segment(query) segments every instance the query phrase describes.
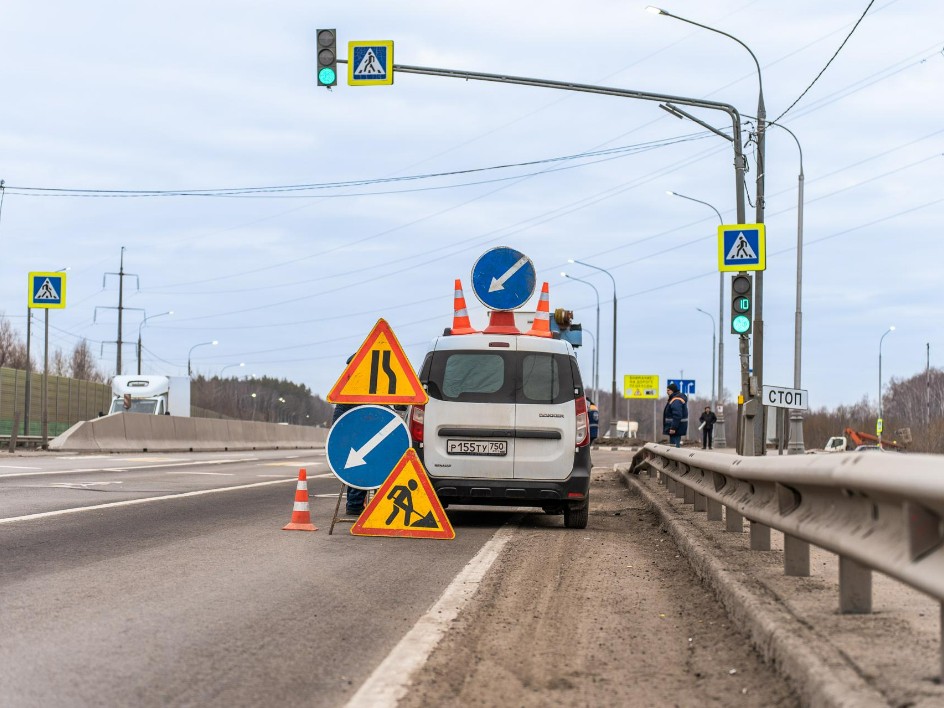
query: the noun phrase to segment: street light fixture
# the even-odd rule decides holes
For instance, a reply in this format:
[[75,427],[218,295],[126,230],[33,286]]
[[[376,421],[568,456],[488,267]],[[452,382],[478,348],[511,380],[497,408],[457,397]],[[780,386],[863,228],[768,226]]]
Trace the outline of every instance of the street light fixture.
[[[736,42],[748,52],[755,64],[759,85],[757,115],[757,164],[755,216],[756,223],[764,223],[765,196],[764,191],[766,167],[765,152],[765,142],[766,112],[764,100],[761,68],[756,56],[748,45],[733,35],[718,29],[691,20],[654,6],[647,6],[647,10],[652,13],[667,16],[680,21],[724,36]],[[757,271],[755,279],[755,299],[753,331],[753,371],[759,388],[763,382],[763,271]],[[754,424],[753,428],[752,445],[746,445],[747,435],[743,436],[743,440],[739,442],[739,454],[762,455],[766,454],[766,429],[764,423],[764,406],[758,406],[755,398],[752,402]]]
[[[570,275],[565,272],[561,272],[561,276],[567,278],[583,283],[593,288],[596,295],[596,332],[600,332],[600,298],[598,289],[593,284],[586,280]],[[596,341],[594,338],[594,360],[593,387],[595,391],[595,395],[599,398],[599,349],[596,345]]]
[[617,300],[616,281],[612,274],[606,269],[575,259],[568,259],[568,263],[577,263],[598,271],[605,273],[611,280],[613,289],[613,337],[612,368],[611,411],[610,429],[607,436],[614,439],[617,435],[617,389],[616,378],[617,356]]
[[[724,335],[723,331],[724,321],[724,273],[719,271],[719,308],[717,354],[717,399],[713,395],[717,417],[718,434],[715,438],[714,445],[721,448],[726,447],[725,424],[723,403],[724,395],[723,378],[724,362]],[[668,189],[667,194],[707,206],[715,212],[719,221],[719,225],[723,225],[723,219],[718,209],[709,203]],[[714,379],[714,364],[713,366],[713,381]]]
[[877,427],[877,431],[878,443],[881,448],[882,442],[882,432],[884,427],[883,414],[883,392],[882,388],[883,384],[882,377],[882,345],[886,336],[895,330],[895,326],[891,325],[880,338],[879,353],[879,377],[878,404],[879,412],[878,416],[880,423]]
[[148,320],[167,315],[172,316],[174,311],[165,312],[150,316],[145,316],[139,326],[137,345],[137,374],[141,376],[142,362],[142,329]]
[[244,367],[246,362],[239,362],[241,363],[228,365],[223,367],[220,372],[219,377],[221,380],[223,377],[223,372],[230,368],[239,367]]
[[197,348],[203,346],[216,346],[218,343],[217,339],[212,341],[200,343],[195,345],[191,347],[188,353],[188,366],[187,364],[188,377],[192,375],[191,356],[193,351]]

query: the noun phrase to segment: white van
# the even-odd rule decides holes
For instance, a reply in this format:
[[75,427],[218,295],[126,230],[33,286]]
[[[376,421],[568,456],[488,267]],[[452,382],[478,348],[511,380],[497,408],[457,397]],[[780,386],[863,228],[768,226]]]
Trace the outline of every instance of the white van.
[[450,336],[446,334],[434,340],[419,373],[430,399],[425,406],[413,406],[410,415],[410,433],[442,505],[475,504],[540,507],[552,514],[563,513],[566,528],[587,527],[591,462],[587,405],[573,347],[564,340],[532,336],[482,333]]

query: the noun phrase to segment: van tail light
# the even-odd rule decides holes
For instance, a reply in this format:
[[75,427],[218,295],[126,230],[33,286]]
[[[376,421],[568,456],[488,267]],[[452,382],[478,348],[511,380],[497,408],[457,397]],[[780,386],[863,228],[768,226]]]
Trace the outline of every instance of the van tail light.
[[409,428],[411,437],[413,441],[422,443],[424,440],[424,427],[425,407],[421,405],[415,405],[411,407],[410,422]]
[[576,446],[581,447],[588,445],[590,443],[589,432],[589,420],[586,399],[583,395],[575,399],[576,419]]

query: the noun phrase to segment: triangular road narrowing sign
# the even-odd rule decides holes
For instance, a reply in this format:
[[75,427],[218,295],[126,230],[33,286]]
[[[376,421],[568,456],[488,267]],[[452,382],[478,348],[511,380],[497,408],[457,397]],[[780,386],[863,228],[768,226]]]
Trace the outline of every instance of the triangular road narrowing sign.
[[334,404],[342,403],[365,404],[424,404],[428,402],[428,397],[395,335],[387,322],[380,318],[327,396],[327,402]]
[[414,449],[410,448],[401,458],[360,516],[350,531],[353,535],[443,539],[455,539],[455,533]]

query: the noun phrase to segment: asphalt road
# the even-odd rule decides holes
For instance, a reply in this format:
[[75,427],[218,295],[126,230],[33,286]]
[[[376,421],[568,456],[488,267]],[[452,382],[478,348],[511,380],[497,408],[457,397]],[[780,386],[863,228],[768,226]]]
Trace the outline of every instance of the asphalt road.
[[[630,453],[596,453],[590,524],[586,530],[562,529],[562,518],[510,510],[448,509],[457,537],[452,541],[353,537],[346,524],[327,535],[339,484],[326,470],[322,450],[262,453],[99,456],[15,455],[0,462],[0,704],[16,706],[169,705],[262,706],[285,702],[319,706],[412,704],[422,696],[426,705],[445,703],[455,676],[477,676],[483,683],[463,682],[463,699],[487,705],[538,705],[561,700],[578,703],[586,692],[606,700],[628,671],[648,693],[625,687],[622,696],[656,703],[710,697],[729,705],[794,705],[791,693],[748,647],[648,512],[604,471]],[[298,467],[307,468],[315,533],[280,530],[290,519]]]

